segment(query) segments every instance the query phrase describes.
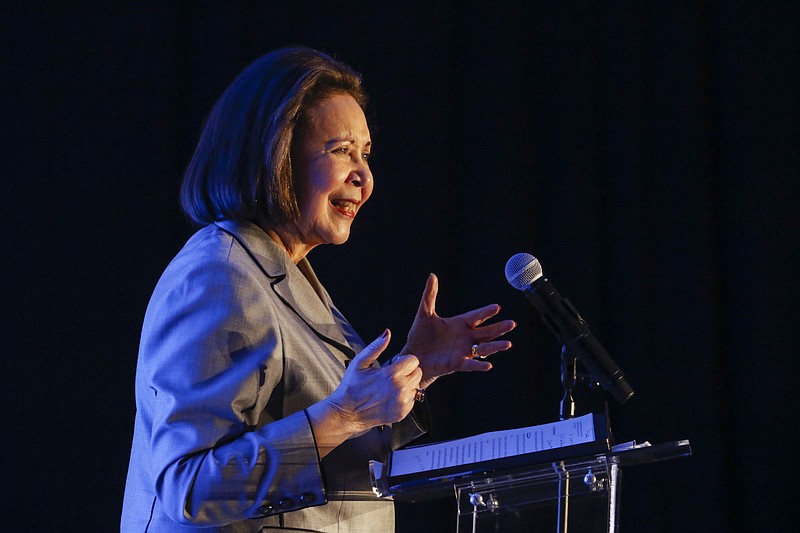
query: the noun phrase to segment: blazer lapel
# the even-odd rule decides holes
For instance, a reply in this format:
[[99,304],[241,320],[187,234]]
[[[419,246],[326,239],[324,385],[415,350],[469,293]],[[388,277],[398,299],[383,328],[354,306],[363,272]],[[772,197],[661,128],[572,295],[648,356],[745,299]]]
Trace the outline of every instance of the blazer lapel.
[[228,221],[217,221],[216,225],[234,237],[244,248],[271,281],[270,285],[280,299],[298,315],[314,332],[318,337],[336,347],[349,358],[355,357],[355,351],[343,334],[344,330],[349,338],[352,332],[353,340],[360,340],[351,327],[338,311],[334,313],[332,303],[327,293],[318,281],[309,263],[304,259],[301,266],[310,275],[308,279],[281,248],[262,230],[253,224]]

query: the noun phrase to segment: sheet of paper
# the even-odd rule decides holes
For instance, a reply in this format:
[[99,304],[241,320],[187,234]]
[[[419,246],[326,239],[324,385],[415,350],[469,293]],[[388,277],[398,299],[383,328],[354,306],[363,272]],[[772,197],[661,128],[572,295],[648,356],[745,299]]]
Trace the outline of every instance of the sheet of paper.
[[461,439],[394,451],[391,466],[391,476],[397,476],[435,470],[464,465],[590,442],[594,442],[595,436],[592,414],[577,418],[546,424],[510,430],[496,431]]

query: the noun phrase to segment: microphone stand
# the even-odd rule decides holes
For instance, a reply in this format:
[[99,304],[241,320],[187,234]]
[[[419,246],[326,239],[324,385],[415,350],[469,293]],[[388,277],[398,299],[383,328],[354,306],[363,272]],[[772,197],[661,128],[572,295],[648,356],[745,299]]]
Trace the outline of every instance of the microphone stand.
[[[578,374],[577,369],[578,358],[564,344],[561,351],[561,380],[564,393],[560,405],[560,420],[566,420],[574,418],[577,412],[577,407],[574,392],[579,385],[587,385],[591,389],[600,389],[600,385],[591,374]],[[554,463],[555,470],[559,478],[558,518],[557,533],[568,533],[570,485],[570,474],[563,461]],[[604,401],[604,411],[608,416],[608,404]],[[608,435],[612,435],[608,427]],[[609,418],[606,416],[607,424]]]
[[[561,380],[564,393],[560,405],[560,420],[567,420],[575,417],[576,405],[573,392],[577,382],[577,359],[564,344],[561,351]],[[563,461],[553,464],[558,476],[558,514],[557,533],[568,533],[569,504],[570,488],[570,474]]]
[[574,418],[576,413],[576,405],[573,392],[578,382],[577,367],[577,359],[571,351],[564,344],[561,351],[561,381],[564,392],[560,405],[560,414],[559,419],[563,421],[569,419]]

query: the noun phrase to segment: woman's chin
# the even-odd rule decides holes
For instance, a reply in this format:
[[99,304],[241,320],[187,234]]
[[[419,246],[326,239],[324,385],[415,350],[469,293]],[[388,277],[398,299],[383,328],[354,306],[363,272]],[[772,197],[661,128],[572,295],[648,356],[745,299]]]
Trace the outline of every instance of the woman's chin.
[[343,244],[348,241],[350,234],[349,230],[347,231],[341,231],[333,232],[325,236],[322,241],[326,244],[337,245]]
[[336,238],[332,240],[331,239],[331,244],[338,245],[339,245],[343,244],[347,242],[349,238],[349,232],[348,234]]

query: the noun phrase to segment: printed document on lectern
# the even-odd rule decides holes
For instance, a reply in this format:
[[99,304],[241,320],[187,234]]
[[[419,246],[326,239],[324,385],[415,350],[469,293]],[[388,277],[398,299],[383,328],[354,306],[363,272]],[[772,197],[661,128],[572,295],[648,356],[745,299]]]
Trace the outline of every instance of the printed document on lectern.
[[572,446],[596,442],[594,418],[590,413],[581,417],[540,425],[516,429],[491,432],[456,440],[398,450],[392,453],[390,472],[392,477],[432,471],[445,470],[457,467]]

